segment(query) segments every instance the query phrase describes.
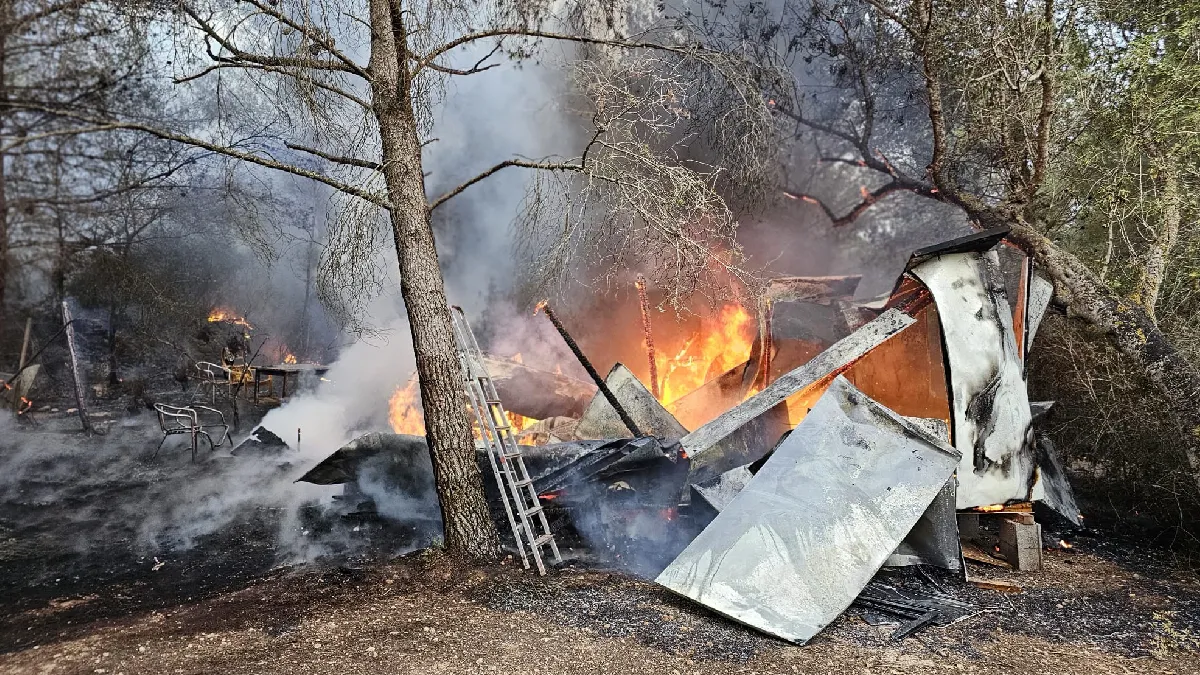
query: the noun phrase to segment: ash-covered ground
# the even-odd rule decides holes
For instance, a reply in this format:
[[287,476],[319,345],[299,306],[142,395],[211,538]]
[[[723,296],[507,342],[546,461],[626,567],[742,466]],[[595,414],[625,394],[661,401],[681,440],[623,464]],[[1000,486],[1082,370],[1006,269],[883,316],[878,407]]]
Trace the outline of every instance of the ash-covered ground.
[[975,588],[941,572],[885,571],[877,581],[917,590],[935,585],[978,609],[953,625],[928,627],[900,643],[890,640],[895,625],[871,625],[853,607],[808,646],[797,648],[757,634],[584,553],[545,578],[523,572],[512,562],[484,570],[458,566],[435,553],[412,552],[412,534],[342,519],[325,509],[330,495],[278,478],[292,470],[264,457],[228,458],[228,446],[192,464],[189,451],[172,443],[156,460],[149,460],[159,437],[148,413],[114,423],[106,435],[88,438],[69,430],[68,420],[30,428],[6,427],[0,437],[3,477],[0,487],[0,672],[124,673],[403,672],[441,668],[444,672],[829,672],[957,670],[971,672],[1200,672],[1200,582],[1195,571],[1157,550],[1095,532],[1068,536],[1075,548],[1046,551],[1046,570],[1035,575],[970,564],[971,576],[1016,581],[1024,592],[1009,594]]

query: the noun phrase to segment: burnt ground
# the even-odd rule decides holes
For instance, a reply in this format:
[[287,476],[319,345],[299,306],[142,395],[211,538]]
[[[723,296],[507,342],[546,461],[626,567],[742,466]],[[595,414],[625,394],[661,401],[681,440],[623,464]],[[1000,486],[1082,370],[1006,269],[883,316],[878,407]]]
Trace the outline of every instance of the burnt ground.
[[[1176,563],[1165,553],[1098,533],[1070,537],[1075,549],[1046,551],[1046,570],[1026,575],[971,563],[971,575],[1017,582],[1024,591],[1011,595],[964,585],[945,574],[883,573],[879,582],[917,588],[935,583],[978,610],[955,624],[927,628],[899,643],[890,640],[894,625],[869,625],[854,607],[805,648],[788,645],[736,625],[648,583],[580,558],[542,579],[511,563],[484,570],[457,565],[433,551],[395,557],[395,533],[339,530],[319,518],[291,524],[279,503],[249,500],[224,511],[196,502],[196,486],[230,468],[229,458],[192,463],[178,449],[147,462],[157,438],[139,426],[89,440],[44,426],[34,433],[0,429],[0,460],[24,451],[20,472],[0,462],[0,673],[542,672],[701,673],[952,672],[1007,673],[1200,673],[1200,578],[1195,570]],[[313,546],[298,557],[295,542],[280,541],[293,530]],[[204,519],[206,528],[185,527]]]

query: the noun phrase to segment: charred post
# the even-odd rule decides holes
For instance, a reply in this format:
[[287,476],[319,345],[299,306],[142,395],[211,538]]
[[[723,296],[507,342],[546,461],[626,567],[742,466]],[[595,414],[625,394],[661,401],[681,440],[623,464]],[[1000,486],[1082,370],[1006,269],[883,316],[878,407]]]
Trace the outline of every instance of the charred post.
[[584,354],[553,311],[549,306],[547,301],[544,300],[537,305],[536,311],[543,310],[558,332],[605,397],[634,437],[640,437],[644,435],[628,413]]
[[646,282],[643,275],[639,274],[635,283],[638,292],[645,343],[647,353],[651,391],[655,398],[661,399],[661,393],[658,379],[655,346],[653,339],[648,296],[646,290]]
[[73,322],[68,304],[65,300],[62,304],[62,311],[72,371],[72,378],[77,404],[77,409],[84,432],[91,434],[93,430],[86,408],[86,398],[79,366],[77,352]]

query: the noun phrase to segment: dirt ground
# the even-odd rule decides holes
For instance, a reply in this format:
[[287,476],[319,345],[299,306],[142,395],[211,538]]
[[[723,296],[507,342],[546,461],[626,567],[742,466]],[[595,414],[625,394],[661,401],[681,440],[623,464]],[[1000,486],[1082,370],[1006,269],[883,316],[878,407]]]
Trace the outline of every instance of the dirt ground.
[[[971,563],[971,576],[1015,581],[1024,591],[1010,595],[963,584],[948,574],[929,573],[928,580],[978,610],[949,626],[931,626],[898,643],[891,640],[895,625],[872,625],[853,607],[808,645],[798,647],[767,638],[583,554],[545,578],[524,572],[511,562],[487,569],[458,566],[434,550],[396,557],[386,548],[345,548],[300,564],[282,555],[280,508],[250,501],[234,503],[236,516],[185,538],[178,525],[195,521],[201,504],[218,501],[209,489],[221,470],[246,473],[228,458],[192,464],[179,450],[148,462],[156,438],[137,427],[88,442],[47,430],[0,437],[0,457],[21,458],[21,471],[0,478],[0,674],[355,673],[1008,673],[1200,673],[1200,579],[1194,569],[1175,563],[1167,554],[1097,532],[1070,536],[1075,549],[1047,551],[1044,572],[1024,575]],[[921,581],[910,571],[882,572],[879,583]]]
[[1048,552],[1047,568],[1041,575],[1007,575],[1026,587],[1019,596],[979,590],[974,597],[983,611],[952,626],[929,628],[899,643],[889,642],[891,627],[868,625],[851,611],[806,647],[794,647],[758,635],[677,599],[650,584],[615,573],[566,567],[543,579],[520,571],[510,562],[490,571],[455,566],[436,553],[419,553],[385,564],[280,570],[240,590],[221,592],[205,599],[114,617],[88,619],[87,605],[103,601],[95,596],[57,598],[6,620],[5,631],[39,630],[37,643],[0,655],[0,673],[121,673],[697,673],[1200,673],[1200,582],[1189,573],[1158,568],[1139,573],[1095,553]]

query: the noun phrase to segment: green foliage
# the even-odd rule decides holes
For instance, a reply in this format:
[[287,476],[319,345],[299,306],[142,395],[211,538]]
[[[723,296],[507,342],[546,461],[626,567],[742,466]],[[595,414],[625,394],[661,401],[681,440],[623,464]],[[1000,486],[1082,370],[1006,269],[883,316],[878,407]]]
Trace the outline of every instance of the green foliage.
[[1150,250],[1164,225],[1170,200],[1166,194],[1168,171],[1175,175],[1180,216],[1179,235],[1168,258],[1157,309],[1160,325],[1183,352],[1200,361],[1200,228],[1195,224],[1200,213],[1200,50],[1200,1],[1134,3],[1130,0],[1091,0],[1080,7],[1064,46],[1054,162],[1045,191],[1049,201],[1052,236],[1090,264],[1118,293],[1135,294]]

